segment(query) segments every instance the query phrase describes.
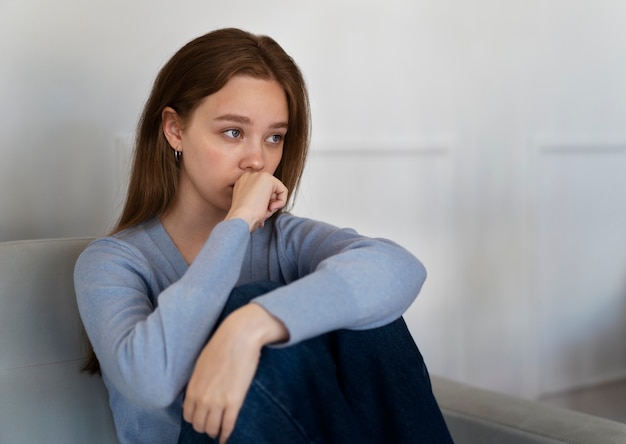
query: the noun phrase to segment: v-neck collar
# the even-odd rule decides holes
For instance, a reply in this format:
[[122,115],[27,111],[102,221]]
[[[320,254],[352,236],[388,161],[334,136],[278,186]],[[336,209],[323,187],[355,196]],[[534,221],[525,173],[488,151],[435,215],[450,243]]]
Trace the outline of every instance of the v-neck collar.
[[181,253],[163,226],[159,218],[157,216],[146,229],[147,233],[153,241],[156,246],[168,260],[177,273],[181,276],[188,270],[189,266]]

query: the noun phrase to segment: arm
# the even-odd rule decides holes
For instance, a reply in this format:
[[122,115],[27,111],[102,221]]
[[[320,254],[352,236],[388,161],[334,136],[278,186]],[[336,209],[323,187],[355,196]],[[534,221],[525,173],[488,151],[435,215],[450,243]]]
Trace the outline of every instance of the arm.
[[215,439],[219,434],[221,443],[226,442],[234,428],[237,417],[257,368],[262,348],[268,344],[286,340],[288,332],[282,323],[257,304],[248,304],[232,312],[219,327],[199,357],[187,389],[183,410],[185,420],[191,423],[198,432],[205,432]]
[[[169,405],[174,401],[188,381],[196,359],[211,332],[227,298],[237,281],[249,240],[248,226],[241,220],[223,222],[217,226],[194,262],[180,280],[164,288],[158,277],[162,278],[163,270],[154,270],[155,264],[149,262],[140,250],[123,241],[107,238],[95,242],[80,256],[75,269],[75,283],[78,305],[87,332],[104,372],[120,392],[141,405],[156,407]],[[158,307],[153,307],[149,294],[158,295]],[[146,248],[157,248],[152,244]]]
[[417,296],[426,278],[426,271],[421,262],[405,249],[388,240],[367,238],[349,229],[342,229],[326,224],[285,214],[276,219],[277,247],[281,268],[289,284],[254,300],[284,323],[290,334],[288,345],[337,329],[366,329],[384,325],[396,319],[404,313]]
[[[205,432],[212,437],[220,436],[220,443],[225,443],[233,430],[238,415],[257,368],[262,348],[267,344],[287,340],[288,332],[282,323],[259,305],[255,304],[248,304],[232,312],[218,328],[198,358],[186,392],[183,410],[185,420],[193,424],[196,431]],[[247,223],[251,233],[264,226],[265,220],[285,205],[288,193],[286,187],[277,179],[268,173],[245,173],[235,183],[231,208],[225,220],[240,219]]]
[[388,323],[401,315],[415,298],[425,278],[425,272],[421,264],[410,253],[389,241],[370,239],[360,236],[351,230],[340,230],[329,225],[283,215],[276,220],[277,249],[281,271],[288,285],[258,298],[232,313],[218,329],[200,356],[189,385],[183,409],[184,417],[198,431],[207,433],[213,437],[220,436],[220,443],[225,442],[233,429],[238,414],[257,367],[262,346],[276,342],[293,343],[339,328],[370,328]]

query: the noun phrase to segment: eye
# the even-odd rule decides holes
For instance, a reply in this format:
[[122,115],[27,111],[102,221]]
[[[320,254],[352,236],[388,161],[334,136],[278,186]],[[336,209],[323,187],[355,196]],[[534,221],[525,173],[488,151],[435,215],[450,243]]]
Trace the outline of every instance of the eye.
[[279,134],[274,134],[270,136],[266,140],[271,143],[276,144],[280,143],[283,140],[284,136],[285,135]]
[[228,129],[223,132],[227,137],[231,138],[236,139],[241,137],[241,130],[237,129]]

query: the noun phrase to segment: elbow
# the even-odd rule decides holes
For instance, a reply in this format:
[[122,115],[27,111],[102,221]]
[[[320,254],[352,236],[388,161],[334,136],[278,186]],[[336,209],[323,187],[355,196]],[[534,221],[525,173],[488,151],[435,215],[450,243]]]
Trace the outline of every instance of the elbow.
[[390,278],[388,282],[392,282],[387,301],[389,309],[393,311],[392,317],[400,317],[412,305],[417,298],[427,278],[427,271],[423,263],[406,250],[396,263],[386,270]]
[[427,272],[424,264],[408,251],[399,247],[391,251],[386,260],[381,261],[376,280],[381,286],[373,285],[372,280],[364,280],[362,284],[367,286],[360,289],[365,293],[374,291],[370,298],[356,298],[361,303],[366,303],[359,307],[364,316],[362,324],[358,327],[362,329],[364,324],[368,328],[384,325],[402,316],[416,299],[427,278]]
[[412,272],[410,273],[413,277],[413,283],[412,281],[413,290],[416,297],[421,290],[426,280],[427,276],[427,271],[423,263],[413,256],[413,264],[411,268]]
[[144,404],[148,407],[160,409],[165,408],[169,406],[176,401],[180,394],[180,390],[172,386],[171,382],[167,381],[163,381],[159,383],[152,381],[152,383],[145,384],[141,396]]
[[106,365],[102,368],[103,376],[107,376],[120,393],[126,398],[143,407],[153,409],[160,409],[168,407],[178,399],[184,387],[184,382],[179,384],[178,379],[172,373],[172,369],[160,364],[151,359],[139,359],[137,355],[133,360],[126,354],[123,359],[117,359],[118,364],[112,368]]
[[404,295],[407,299],[408,304],[412,303],[422,289],[427,277],[427,271],[423,263],[416,257],[407,250],[398,246],[389,256],[388,262],[389,266],[384,272],[390,276],[390,280],[398,287],[394,289]]
[[161,390],[153,390],[149,397],[145,397],[146,402],[146,406],[151,408],[162,409],[166,408],[175,402],[181,394],[177,391],[163,389]]
[[125,383],[121,385],[120,392],[126,397],[142,407],[153,409],[163,409],[168,407],[176,401],[180,394],[180,390],[176,390],[168,381],[161,381],[144,376],[140,383]]

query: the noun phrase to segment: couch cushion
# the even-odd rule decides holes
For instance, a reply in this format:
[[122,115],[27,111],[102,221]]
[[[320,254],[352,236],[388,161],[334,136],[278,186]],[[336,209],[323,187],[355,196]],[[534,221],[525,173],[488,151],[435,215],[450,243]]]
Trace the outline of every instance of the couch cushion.
[[100,378],[81,373],[79,369],[86,355],[84,335],[75,300],[73,285],[73,268],[77,257],[91,239],[86,238],[6,242],[0,243],[0,442],[95,443],[117,443],[106,392]]
[[626,425],[597,417],[554,407],[534,401],[519,398],[470,386],[441,377],[432,376],[433,391],[445,417],[456,444],[497,444],[501,443],[514,444],[550,444],[565,443],[588,444],[626,444]]

